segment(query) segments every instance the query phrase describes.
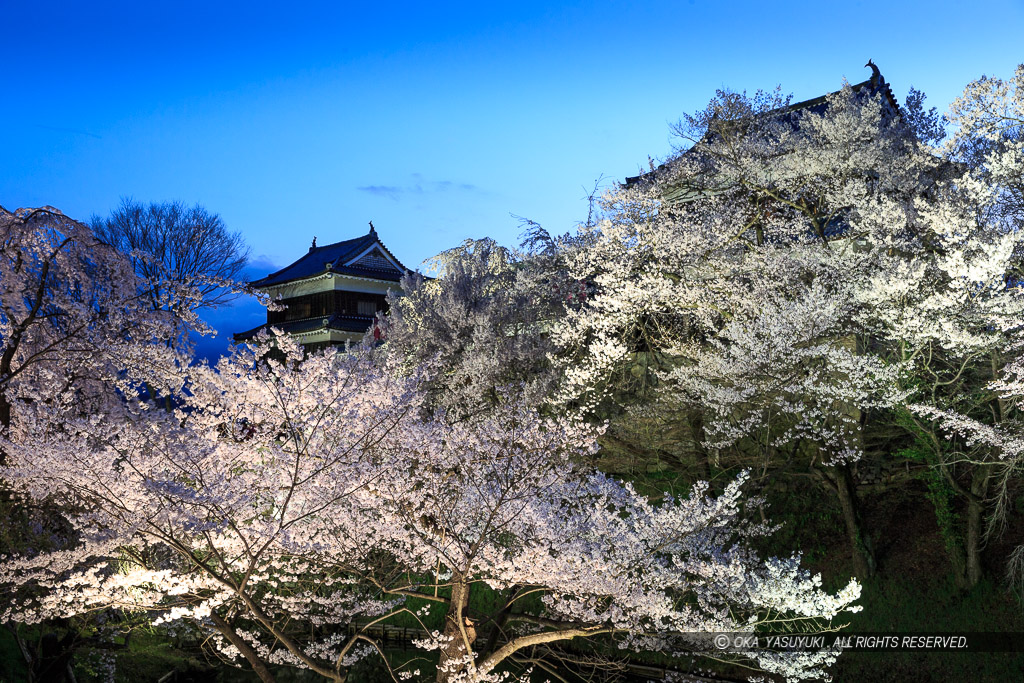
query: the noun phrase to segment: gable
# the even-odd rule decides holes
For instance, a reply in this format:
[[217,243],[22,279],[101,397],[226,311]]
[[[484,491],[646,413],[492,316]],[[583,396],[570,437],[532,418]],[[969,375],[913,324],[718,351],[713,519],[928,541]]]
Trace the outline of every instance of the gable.
[[403,270],[390,258],[381,250],[379,246],[375,245],[369,249],[358,255],[352,260],[345,263],[346,266],[376,270],[385,270],[401,272]]

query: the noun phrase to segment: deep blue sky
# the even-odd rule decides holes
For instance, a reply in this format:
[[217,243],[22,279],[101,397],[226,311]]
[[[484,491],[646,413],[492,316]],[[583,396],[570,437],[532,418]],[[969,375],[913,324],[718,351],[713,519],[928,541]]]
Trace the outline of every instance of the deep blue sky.
[[[6,99],[0,115],[0,204],[9,209],[50,204],[79,219],[109,212],[126,195],[144,202],[178,199],[214,210],[252,246],[256,276],[289,263],[305,252],[314,234],[322,244],[362,234],[371,218],[385,242],[408,267],[468,237],[490,236],[508,245],[517,241],[519,214],[562,232],[586,215],[584,196],[597,179],[618,180],[670,152],[669,123],[705,104],[717,88],[751,91],[780,85],[799,101],[868,77],[862,65],[872,57],[902,100],[911,84],[927,93],[930,104],[944,109],[967,82],[983,74],[1009,76],[1024,56],[1024,1],[936,2],[690,2],[492,3],[247,3],[224,7],[212,2],[1,2],[0,85]],[[263,314],[248,303],[216,315],[215,324],[227,333],[256,325]]]

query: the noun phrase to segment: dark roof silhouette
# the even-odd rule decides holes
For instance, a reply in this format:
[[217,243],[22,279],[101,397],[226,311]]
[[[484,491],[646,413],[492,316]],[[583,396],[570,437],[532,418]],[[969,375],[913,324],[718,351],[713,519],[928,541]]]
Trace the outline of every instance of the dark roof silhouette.
[[[371,225],[370,232],[363,236],[322,246],[312,246],[306,254],[293,263],[280,270],[249,283],[253,287],[262,288],[317,276],[329,272],[388,281],[398,282],[409,271],[384,245]],[[375,245],[399,266],[399,270],[388,268],[377,268],[364,265],[344,265]]]
[[[872,95],[881,93],[896,112],[900,109],[888,83],[879,73],[867,80],[850,86],[854,93],[858,93],[865,89]],[[807,110],[822,114],[827,108],[827,98],[842,91],[835,91],[825,95],[792,104],[781,110],[787,112],[796,112]],[[764,115],[771,115],[777,113],[782,113],[779,109]],[[877,72],[877,66],[872,64],[873,70]]]
[[[779,117],[783,120],[791,119],[795,127],[801,114],[808,111],[818,114],[824,113],[828,107],[827,98],[842,91],[833,92],[759,114],[762,117]],[[853,92],[858,93],[866,89],[871,95],[882,94],[894,112],[899,113],[900,109],[899,105],[893,94],[889,85],[882,76],[877,66],[871,60],[864,66],[872,69],[872,76],[867,80],[850,86]],[[634,176],[626,177],[624,186],[631,187],[641,182],[651,181],[667,164],[660,164],[656,169]],[[699,146],[699,141],[691,150]]]

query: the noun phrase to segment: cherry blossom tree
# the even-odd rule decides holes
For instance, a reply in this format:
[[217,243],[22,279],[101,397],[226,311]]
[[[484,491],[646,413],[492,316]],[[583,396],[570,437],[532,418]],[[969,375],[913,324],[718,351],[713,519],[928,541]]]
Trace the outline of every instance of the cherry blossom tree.
[[[0,392],[0,426],[11,435],[19,429],[13,405],[44,402],[71,386],[85,393],[89,379],[94,390],[99,386],[95,380],[109,379],[120,388],[128,388],[124,373],[129,372],[137,379],[144,377],[162,386],[174,375],[178,360],[172,350],[161,350],[152,344],[179,336],[181,322],[198,327],[202,324],[186,309],[176,321],[151,309],[139,289],[129,258],[95,238],[88,228],[50,207],[19,210],[13,213],[0,208]],[[162,296],[182,298],[183,291],[172,289]]]
[[[329,569],[317,573],[306,565],[303,551],[337,535],[342,546],[353,531],[333,527],[330,514],[340,512],[333,502],[379,475],[366,467],[368,455],[354,447],[358,442],[382,437],[411,403],[394,407],[398,393],[357,374],[334,356],[312,357],[295,370],[302,352],[283,337],[276,344],[288,352],[285,363],[260,364],[254,351],[246,350],[216,369],[192,368],[183,406],[173,414],[153,409],[148,401],[124,401],[114,413],[71,416],[38,409],[30,435],[7,445],[14,463],[3,475],[30,499],[55,495],[70,502],[68,514],[81,539],[75,547],[5,564],[6,579],[28,589],[19,605],[22,620],[60,617],[100,608],[161,611],[166,620],[188,616],[209,618],[208,627],[223,637],[227,651],[244,655],[262,677],[269,678],[266,662],[317,664],[280,622],[282,614],[314,624],[343,622],[349,612],[372,613],[372,599],[353,609],[360,595]],[[228,623],[240,609],[255,630],[269,629],[282,651],[256,653],[259,641],[250,642]],[[54,467],[60,458],[71,458],[66,467]],[[321,380],[317,387],[308,386],[310,376]],[[357,520],[341,515],[341,524]],[[316,598],[318,585],[326,597]]]
[[[961,548],[954,548],[953,557],[963,584],[971,587],[982,577],[981,552],[985,540],[1007,524],[1009,492],[1020,471],[1021,453],[1017,443],[1021,430],[1019,409],[1021,356],[1020,334],[1024,320],[1020,289],[1024,206],[1021,179],[1024,175],[1024,64],[1010,80],[984,77],[970,84],[951,107],[951,122],[956,129],[944,151],[960,172],[941,188],[940,200],[921,210],[922,221],[928,228],[936,256],[929,265],[923,258],[912,265],[922,284],[912,298],[905,293],[900,328],[891,330],[916,357],[919,390],[911,407],[913,425],[945,481],[966,506]],[[1011,572],[1019,582],[1022,553],[1018,550],[1011,559]]]
[[[143,383],[167,393],[181,387],[180,371],[190,360],[167,342],[183,335],[185,327],[203,328],[186,304],[176,318],[152,308],[148,292],[137,280],[128,257],[96,238],[87,227],[49,207],[8,212],[0,207],[0,436],[0,462],[6,461],[12,444],[23,444],[33,428],[35,414],[41,410],[75,419],[119,410],[125,396],[134,395]],[[5,479],[0,494],[0,555],[28,548],[56,549],[74,541],[74,533],[61,515],[61,501],[47,496],[30,502],[13,494]],[[92,637],[82,638],[76,624],[50,624],[44,632],[42,651],[35,652],[15,633],[31,673],[44,680],[58,680],[78,645],[95,643]],[[168,287],[159,295],[168,301],[189,302],[193,294],[179,287]]]
[[908,201],[938,164],[921,151],[921,145],[882,90],[846,88],[818,103],[794,107],[777,94],[742,96],[723,92],[707,108],[676,126],[695,143],[637,183],[606,198],[607,218],[596,226],[593,246],[578,253],[572,275],[595,282],[596,294],[582,311],[569,316],[556,333],[559,344],[568,350],[563,400],[593,411],[609,396],[611,379],[640,355],[653,360],[639,373],[657,385],[655,412],[667,417],[687,415],[702,457],[718,458],[725,449],[747,453],[763,471],[803,449],[832,474],[828,479],[841,501],[862,574],[871,573],[871,553],[861,534],[848,464],[860,456],[860,420],[865,411],[890,405],[898,398],[893,381],[899,370],[864,352],[863,304],[856,295],[875,269],[877,260],[859,211],[876,196]]
[[[940,137],[936,115],[923,112],[919,95],[903,112],[878,77],[871,84],[794,106],[776,93],[753,97],[721,92],[707,109],[683,120],[676,129],[694,144],[630,186],[605,198],[606,215],[571,261],[571,276],[594,282],[595,293],[583,309],[569,314],[555,332],[567,374],[560,399],[592,413],[612,398],[615,384],[627,368],[654,386],[654,403],[635,407],[627,417],[687,423],[698,457],[756,465],[763,474],[803,453],[838,496],[861,575],[874,571],[869,538],[861,529],[850,464],[861,458],[869,416],[884,420],[893,411],[952,393],[967,398],[980,385],[959,382],[986,374],[981,386],[993,379],[990,360],[995,353],[997,370],[1022,312],[1014,283],[1020,245],[1019,221],[1013,217],[1016,131],[1012,106],[987,100],[1013,90],[1001,82],[968,88],[971,103],[953,111],[1000,111],[1003,123],[975,123],[974,113],[952,118],[961,131],[946,150],[928,145]],[[999,144],[988,145],[984,163],[965,164],[953,153],[984,130],[1000,130]]]
[[[239,349],[215,368],[191,367],[182,405],[171,415],[141,398],[126,399],[116,413],[69,416],[43,404],[33,410],[23,438],[5,443],[11,461],[1,474],[22,496],[64,499],[79,542],[63,549],[3,560],[0,581],[16,590],[1,618],[29,622],[108,608],[143,613],[158,623],[182,624],[214,635],[224,657],[244,657],[263,680],[273,680],[272,664],[307,668],[330,680],[344,680],[353,664],[368,656],[383,656],[396,676],[423,677],[427,664],[399,661],[373,635],[373,628],[403,617],[420,623],[417,647],[438,653],[432,676],[439,681],[496,681],[558,666],[561,646],[577,639],[595,640],[594,651],[614,654],[617,648],[688,651],[687,633],[771,629],[778,621],[820,629],[852,606],[860,591],[855,582],[832,595],[793,558],[760,560],[744,541],[769,529],[743,521],[741,476],[716,498],[700,485],[687,497],[653,504],[627,486],[578,463],[596,446],[592,427],[544,420],[522,400],[501,405],[478,420],[452,421],[422,412],[424,396],[414,375],[400,379],[382,370],[369,354],[334,350],[308,355],[282,335],[274,341],[283,359],[264,358],[263,348]],[[821,675],[837,652],[748,655],[757,666],[795,679]],[[489,592],[498,607],[481,614],[471,598]]]
[[578,307],[586,292],[579,282],[567,281],[552,254],[531,254],[503,247],[488,239],[468,241],[431,259],[428,264],[436,279],[412,273],[403,280],[401,294],[392,293],[389,298],[390,313],[380,321],[379,328],[386,342],[378,355],[395,368],[412,367],[430,371],[427,381],[430,405],[446,411],[449,419],[483,413],[501,401],[503,395],[511,390],[538,404],[548,399],[558,379],[548,357],[554,350],[547,330],[565,307]]
[[1012,78],[1006,79],[982,77],[968,85],[963,93],[951,106],[951,119],[956,131],[948,143],[949,153],[973,169],[978,177],[1000,188],[1000,214],[1004,216],[1020,216],[1024,211],[1024,187],[1019,170],[1022,144],[1024,144],[1024,111],[1021,106],[1024,99],[1024,70],[1019,64]]

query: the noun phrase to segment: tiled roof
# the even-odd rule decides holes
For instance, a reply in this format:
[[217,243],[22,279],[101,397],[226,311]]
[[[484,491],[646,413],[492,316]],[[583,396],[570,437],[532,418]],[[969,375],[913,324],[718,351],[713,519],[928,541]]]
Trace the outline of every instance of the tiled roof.
[[[371,230],[368,234],[361,237],[312,248],[306,254],[290,265],[263,278],[250,282],[251,286],[258,288],[273,286],[320,275],[329,271],[346,275],[398,282],[408,270],[386,247],[380,240],[375,231]],[[399,265],[400,271],[362,266],[349,266],[344,264],[373,246],[375,243],[380,249]]]

